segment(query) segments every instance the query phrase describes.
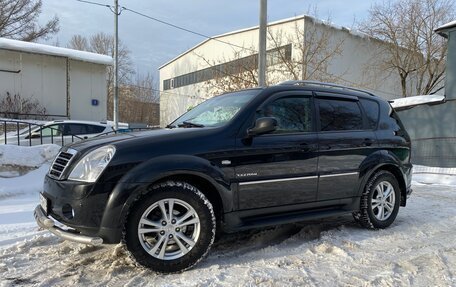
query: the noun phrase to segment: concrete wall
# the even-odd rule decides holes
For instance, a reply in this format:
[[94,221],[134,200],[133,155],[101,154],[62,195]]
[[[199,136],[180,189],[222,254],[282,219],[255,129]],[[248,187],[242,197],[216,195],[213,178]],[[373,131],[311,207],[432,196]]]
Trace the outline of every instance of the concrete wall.
[[[101,121],[107,119],[107,91],[106,66],[84,62],[70,60],[69,78],[70,110],[70,118],[77,120],[86,120]],[[91,105],[92,100],[98,100],[98,105],[96,106]]]
[[[9,92],[12,95],[18,94],[23,98],[37,99],[41,105],[45,107],[50,119],[57,118],[66,118],[98,121],[107,119],[107,94],[106,65],[70,60],[65,57],[53,56],[0,49],[0,71],[0,91],[0,100]],[[99,103],[97,107],[91,105],[91,99],[97,99]]]
[[446,98],[456,99],[456,28],[448,33],[448,42],[447,59],[446,68],[445,89],[445,94]]
[[456,100],[449,100],[445,103],[437,105],[429,105],[417,106],[411,109],[397,112],[412,139],[412,163],[422,165],[440,167],[456,167],[456,122],[455,118],[456,112]]
[[66,116],[66,96],[67,92],[66,79],[66,58],[34,54],[23,53],[5,50],[0,50],[0,70],[7,70],[11,72],[0,71],[0,99],[4,97],[8,91],[11,95],[19,94],[22,98],[30,98],[38,100],[42,106],[46,108],[48,114]]

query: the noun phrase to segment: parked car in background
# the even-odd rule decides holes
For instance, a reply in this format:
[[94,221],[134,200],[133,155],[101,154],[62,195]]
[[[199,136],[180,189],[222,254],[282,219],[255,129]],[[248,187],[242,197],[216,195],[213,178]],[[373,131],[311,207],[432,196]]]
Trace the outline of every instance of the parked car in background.
[[52,144],[63,145],[77,141],[90,138],[102,134],[114,131],[113,126],[107,123],[86,121],[70,120],[55,120],[47,123],[41,126],[37,126],[33,125],[20,130],[18,136],[17,132],[10,132],[0,137],[0,144],[23,145],[23,146],[45,144]]

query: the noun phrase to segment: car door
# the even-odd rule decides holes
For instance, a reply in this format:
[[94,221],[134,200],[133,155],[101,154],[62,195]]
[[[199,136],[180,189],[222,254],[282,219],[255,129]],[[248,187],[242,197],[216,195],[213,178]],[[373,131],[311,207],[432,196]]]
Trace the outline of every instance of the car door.
[[238,197],[240,210],[280,206],[315,201],[317,188],[317,137],[315,131],[313,99],[311,92],[288,92],[275,95],[262,105],[257,112],[256,118],[265,117],[274,117],[278,123],[277,131],[245,139],[239,139],[237,145],[237,155],[234,159],[235,177],[238,182]]
[[351,197],[356,195],[358,187],[359,173],[361,164],[371,152],[373,152],[377,142],[373,130],[369,128],[369,124],[363,115],[362,108],[357,97],[353,96],[321,92],[316,94],[317,112],[318,116],[319,144],[319,173],[318,196],[318,201]]

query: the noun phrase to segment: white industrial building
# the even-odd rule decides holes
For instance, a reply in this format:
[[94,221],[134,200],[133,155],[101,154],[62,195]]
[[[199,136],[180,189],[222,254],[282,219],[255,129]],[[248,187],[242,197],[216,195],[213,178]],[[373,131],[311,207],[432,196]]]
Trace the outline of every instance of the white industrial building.
[[[113,64],[113,59],[108,56],[58,47],[51,46],[8,39],[0,38],[0,100],[8,94],[13,95],[18,95],[22,98],[30,98],[39,102],[45,109],[49,119],[66,119],[99,121],[107,119],[107,66]],[[4,107],[0,107],[0,112],[4,112]]]
[[[381,48],[385,43],[349,29],[326,23],[309,16],[300,16],[279,21],[268,23],[268,39],[267,43],[268,57],[267,82],[272,85],[285,80],[304,78],[310,80],[329,81],[370,90],[379,96],[389,99],[398,98],[401,94],[401,87],[397,76],[391,73],[378,68],[374,69],[375,64],[381,56]],[[220,77],[221,73],[230,73],[236,70],[235,66],[246,64],[251,67],[256,61],[258,46],[259,30],[257,26],[216,36],[206,40],[176,57],[159,68],[160,84],[160,125],[166,125],[183,113],[189,108],[214,95],[212,87],[216,77]],[[304,64],[302,51],[307,47],[312,47],[317,53],[313,63],[311,58]],[[323,67],[316,68],[311,66],[320,64],[319,59],[326,57],[329,52],[334,53]],[[289,62],[292,66],[293,73],[284,65],[284,60]],[[326,41],[318,41],[319,37],[326,37]],[[318,43],[322,48],[315,47]]]

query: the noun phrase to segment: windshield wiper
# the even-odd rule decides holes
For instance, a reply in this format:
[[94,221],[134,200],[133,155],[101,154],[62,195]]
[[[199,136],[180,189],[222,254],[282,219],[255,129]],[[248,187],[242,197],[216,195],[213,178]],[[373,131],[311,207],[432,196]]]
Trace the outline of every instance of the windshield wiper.
[[199,124],[188,121],[184,121],[180,124],[178,124],[178,127],[196,127],[201,128],[205,126],[203,124]]
[[171,129],[176,128],[176,125],[173,125],[169,124],[164,128],[167,128]]

